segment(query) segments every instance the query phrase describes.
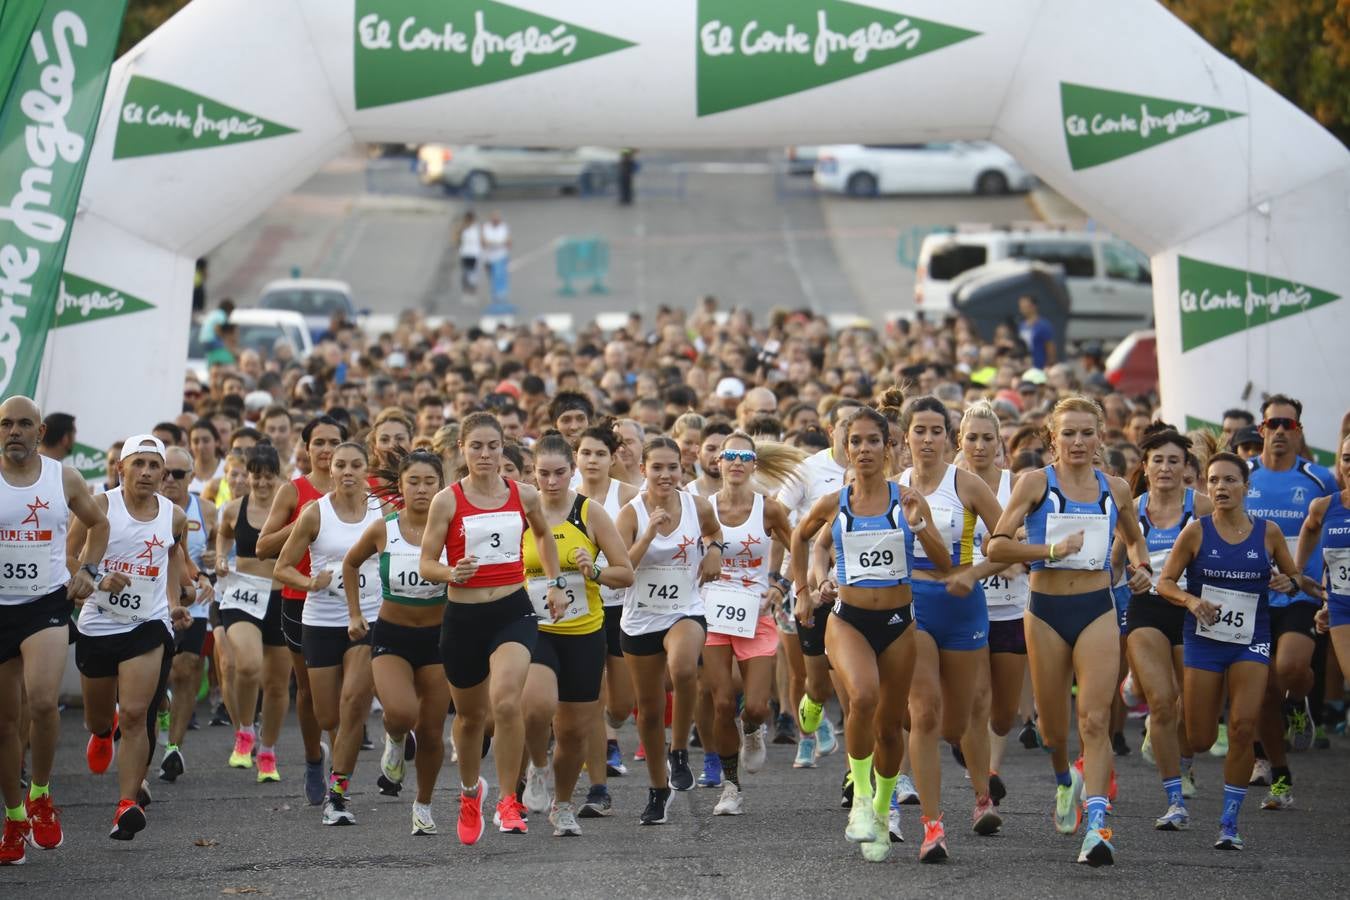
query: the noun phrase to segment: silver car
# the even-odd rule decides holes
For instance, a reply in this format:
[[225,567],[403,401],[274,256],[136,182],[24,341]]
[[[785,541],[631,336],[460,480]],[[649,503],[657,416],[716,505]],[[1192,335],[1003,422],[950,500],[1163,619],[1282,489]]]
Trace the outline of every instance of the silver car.
[[425,144],[418,150],[418,172],[423,184],[440,184],[449,192],[458,192],[475,199],[487,197],[495,189],[507,186],[578,190],[583,193],[601,193],[616,182],[620,155],[618,151],[600,147],[560,148]]

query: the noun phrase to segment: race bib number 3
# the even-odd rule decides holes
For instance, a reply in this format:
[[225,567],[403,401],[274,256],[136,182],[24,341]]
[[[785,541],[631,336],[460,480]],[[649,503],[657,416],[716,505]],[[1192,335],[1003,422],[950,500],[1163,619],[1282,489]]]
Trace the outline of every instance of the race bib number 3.
[[561,619],[555,623],[548,609],[548,592],[553,580],[543,577],[530,578],[526,587],[538,620],[545,624],[559,624],[573,620],[585,615],[589,610],[588,598],[584,579],[580,572],[570,571],[562,573],[567,584],[563,591],[567,599],[567,606]]
[[1350,594],[1350,548],[1324,548],[1324,560],[1326,565],[1331,592],[1344,595]]
[[687,567],[653,567],[640,570],[633,589],[636,609],[656,614],[676,613],[693,608],[696,589],[694,581]]
[[520,560],[522,532],[522,517],[516,512],[499,512],[466,516],[463,520],[465,539],[465,554],[476,558],[480,565],[492,565],[516,562]]
[[847,584],[855,584],[864,580],[878,580],[895,581],[908,577],[908,570],[903,532],[899,530],[879,531],[844,531],[843,536],[843,549]]
[[50,532],[28,532],[24,534],[46,534],[49,542],[0,540],[0,593],[12,595],[35,596],[46,593],[50,582],[51,568]]
[[1094,570],[1103,568],[1106,562],[1109,539],[1109,520],[1107,516],[1098,514],[1079,514],[1049,513],[1047,517],[1046,534],[1046,544],[1055,545],[1078,531],[1083,531],[1083,546],[1077,551],[1053,562],[1045,561],[1046,568],[1062,569]]
[[756,630],[761,599],[758,592],[739,583],[719,580],[708,584],[704,589],[704,602],[709,632],[744,638],[752,638]]
[[1197,620],[1197,634],[1209,639],[1246,646],[1251,645],[1254,635],[1259,594],[1221,588],[1206,584],[1201,591],[1201,598],[1221,608],[1214,625],[1207,626]]

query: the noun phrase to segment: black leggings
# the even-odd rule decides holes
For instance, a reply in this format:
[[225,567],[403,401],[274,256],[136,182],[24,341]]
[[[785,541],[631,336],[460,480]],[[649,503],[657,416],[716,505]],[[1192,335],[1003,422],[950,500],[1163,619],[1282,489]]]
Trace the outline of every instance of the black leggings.
[[160,672],[155,692],[147,709],[146,722],[146,727],[149,743],[147,762],[147,769],[152,763],[157,744],[158,710],[167,695],[167,688],[174,656],[171,645],[166,644],[162,657]]

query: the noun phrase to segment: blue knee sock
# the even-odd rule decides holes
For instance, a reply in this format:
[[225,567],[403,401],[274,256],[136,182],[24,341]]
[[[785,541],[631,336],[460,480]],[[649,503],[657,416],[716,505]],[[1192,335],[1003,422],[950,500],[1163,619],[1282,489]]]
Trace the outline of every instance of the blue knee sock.
[[1107,798],[1103,796],[1089,796],[1086,801],[1087,809],[1087,829],[1094,830],[1104,828],[1107,805]]
[[1190,772],[1193,766],[1193,757],[1183,756],[1180,759],[1180,769],[1183,774]]
[[1169,806],[1184,806],[1181,777],[1180,776],[1163,780],[1162,785],[1166,795]]
[[1221,825],[1236,830],[1238,817],[1243,802],[1247,794],[1247,788],[1243,786],[1236,786],[1224,783],[1224,791],[1223,810],[1221,818]]

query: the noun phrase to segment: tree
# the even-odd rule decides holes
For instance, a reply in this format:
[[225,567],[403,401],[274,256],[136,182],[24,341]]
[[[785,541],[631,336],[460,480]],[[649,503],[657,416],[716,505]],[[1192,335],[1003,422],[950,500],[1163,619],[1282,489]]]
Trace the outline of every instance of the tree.
[[119,58],[187,4],[190,0],[129,0],[117,51]]
[[1164,5],[1214,46],[1313,117],[1345,143],[1350,141],[1350,0],[1160,0]]

